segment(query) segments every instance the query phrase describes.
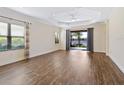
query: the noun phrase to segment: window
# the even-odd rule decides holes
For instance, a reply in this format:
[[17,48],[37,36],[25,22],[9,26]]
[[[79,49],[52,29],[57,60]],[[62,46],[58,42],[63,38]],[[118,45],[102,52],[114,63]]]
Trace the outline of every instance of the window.
[[7,24],[5,23],[0,22],[0,51],[4,51],[7,50],[7,33],[8,35],[7,28]]
[[24,36],[24,27],[22,26],[11,24],[4,23],[0,22],[0,51],[4,51],[13,49],[17,49],[24,48],[25,43]]
[[87,48],[87,31],[72,31],[71,34],[71,38],[70,47],[73,49],[81,49],[86,50]]
[[11,43],[11,48],[13,49],[24,48],[24,27],[23,26],[11,25],[11,38],[12,36],[11,40],[12,38]]

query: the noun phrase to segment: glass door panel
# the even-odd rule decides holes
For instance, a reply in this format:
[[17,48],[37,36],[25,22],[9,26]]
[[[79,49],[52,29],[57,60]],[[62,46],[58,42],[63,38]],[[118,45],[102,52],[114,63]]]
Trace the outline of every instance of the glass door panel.
[[72,30],[71,34],[71,38],[70,42],[71,40],[70,45],[71,49],[80,49],[87,50],[87,32],[85,31],[86,32],[81,31],[77,31],[73,32]]

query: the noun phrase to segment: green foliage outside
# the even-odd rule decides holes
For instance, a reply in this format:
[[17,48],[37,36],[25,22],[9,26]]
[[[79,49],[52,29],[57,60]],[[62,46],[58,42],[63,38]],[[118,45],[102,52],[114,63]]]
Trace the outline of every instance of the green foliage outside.
[[19,38],[13,37],[12,40],[12,47],[11,45],[12,49],[24,48],[24,38]]
[[[79,38],[81,40],[85,40],[84,36],[82,36],[84,35],[79,32],[75,32],[71,34],[73,35],[72,36],[78,37],[76,38],[78,39]],[[74,44],[72,45],[71,43],[71,47],[76,47],[85,48],[88,47],[82,44]],[[73,40],[74,40],[74,39],[73,38]]]
[[82,44],[77,44],[75,45],[71,45],[71,47],[75,47],[86,48],[86,46]]
[[[11,49],[15,49],[24,48],[24,38],[18,37],[12,37],[12,40]],[[1,38],[0,36],[0,51],[4,51],[8,50],[7,47],[7,38],[2,36]]]
[[0,51],[8,50],[7,49],[7,41],[6,37],[0,37]]

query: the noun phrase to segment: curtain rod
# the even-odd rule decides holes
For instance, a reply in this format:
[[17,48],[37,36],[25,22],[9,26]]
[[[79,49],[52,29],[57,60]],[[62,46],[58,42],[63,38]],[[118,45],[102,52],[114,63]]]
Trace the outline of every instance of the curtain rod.
[[31,24],[32,24],[32,23],[20,20],[8,17],[4,16],[0,16],[2,18],[4,18],[17,21],[20,22]]

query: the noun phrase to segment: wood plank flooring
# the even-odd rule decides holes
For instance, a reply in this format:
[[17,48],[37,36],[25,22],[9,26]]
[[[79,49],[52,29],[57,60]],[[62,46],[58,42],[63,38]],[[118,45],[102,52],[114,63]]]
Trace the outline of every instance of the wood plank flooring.
[[58,51],[33,58],[28,61],[22,61],[15,63],[3,66],[0,67],[0,84],[28,84],[32,85],[36,84],[38,85],[61,84],[68,85],[72,84],[76,85],[83,84],[101,84],[124,84],[124,75],[114,63],[103,53],[93,53],[84,51],[76,50],[73,50],[69,51]]

